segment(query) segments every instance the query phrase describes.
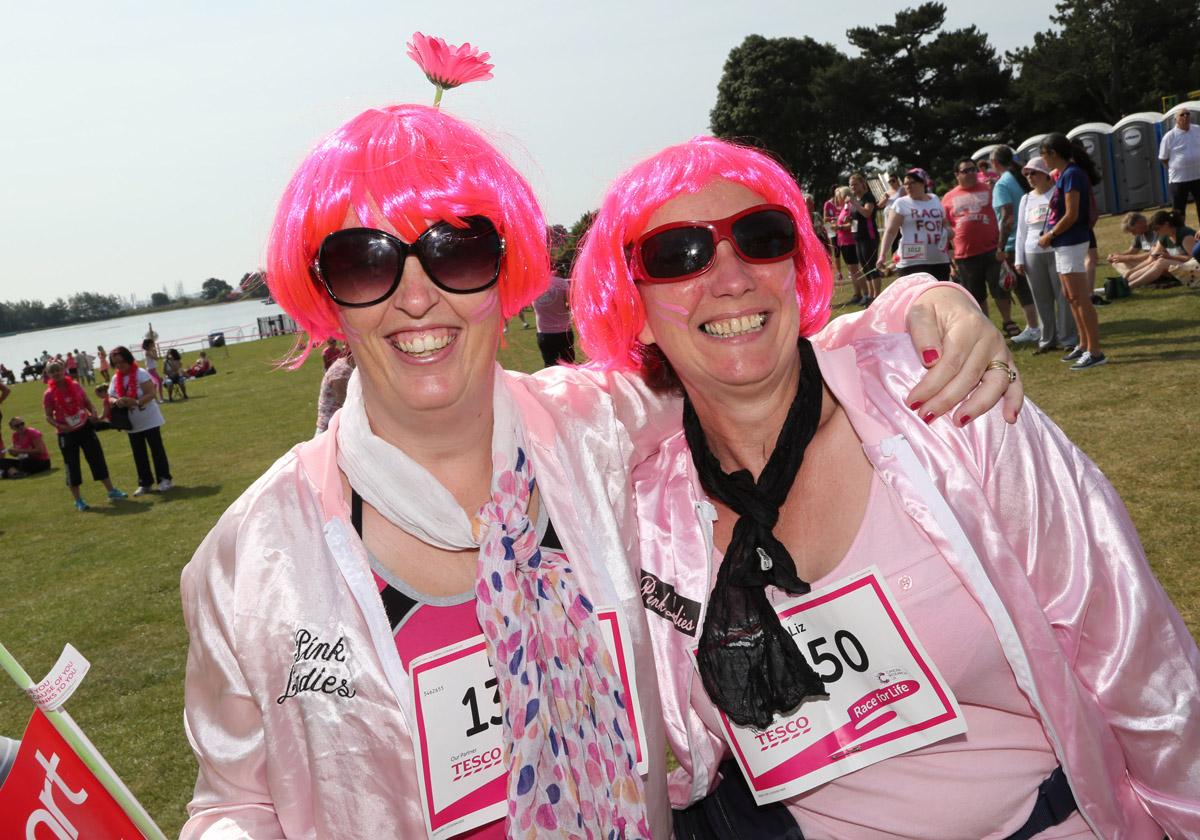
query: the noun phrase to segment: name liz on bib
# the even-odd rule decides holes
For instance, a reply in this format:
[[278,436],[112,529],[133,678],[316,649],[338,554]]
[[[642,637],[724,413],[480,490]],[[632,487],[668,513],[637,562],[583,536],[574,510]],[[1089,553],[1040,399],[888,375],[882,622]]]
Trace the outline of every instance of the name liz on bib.
[[[483,634],[412,659],[410,666],[414,719],[413,734],[423,814],[429,836],[436,839],[453,836],[504,817],[507,812],[507,766],[504,761],[500,696]],[[624,620],[616,609],[599,607],[595,612],[623,687],[628,720],[636,748],[638,772],[645,774],[648,762],[644,753],[645,738],[637,692],[632,645]]]
[[871,764],[965,732],[967,727],[954,695],[919,642],[892,597],[875,566],[840,581],[775,605],[782,623],[824,683],[830,698],[806,701],[789,714],[779,715],[763,730],[735,725],[720,711],[723,733],[759,805],[789,798]]

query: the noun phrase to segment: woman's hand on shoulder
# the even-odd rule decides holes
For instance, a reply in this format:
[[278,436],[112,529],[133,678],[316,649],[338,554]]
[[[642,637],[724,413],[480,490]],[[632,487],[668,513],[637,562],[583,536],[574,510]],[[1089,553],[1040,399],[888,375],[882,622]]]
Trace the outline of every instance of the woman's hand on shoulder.
[[947,287],[933,289],[921,295],[908,311],[907,324],[913,343],[928,372],[908,396],[908,405],[927,422],[952,411],[955,425],[964,425],[1002,403],[1001,410],[1006,423],[1015,423],[1023,403],[1023,386],[1019,376],[1012,380],[1003,368],[987,368],[993,362],[1000,362],[1016,373],[1016,364],[1004,337],[961,290]]

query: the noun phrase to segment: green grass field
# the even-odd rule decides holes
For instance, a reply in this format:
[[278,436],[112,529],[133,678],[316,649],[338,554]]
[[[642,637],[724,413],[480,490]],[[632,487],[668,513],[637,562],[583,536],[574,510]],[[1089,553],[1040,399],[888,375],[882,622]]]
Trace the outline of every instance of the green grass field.
[[[94,507],[83,515],[72,509],[57,452],[52,473],[0,485],[0,639],[38,680],[69,641],[91,660],[93,669],[68,707],[169,836],[179,832],[196,768],[182,730],[182,683],[187,641],[182,622],[178,591],[179,572],[222,511],[278,456],[312,434],[321,363],[315,358],[295,373],[276,369],[276,362],[287,353],[291,340],[279,337],[214,352],[218,375],[191,384],[192,400],[165,405],[164,436],[177,489],[111,505],[97,484],[85,482],[84,495]],[[1017,354],[1028,393],[1103,468],[1127,502],[1154,567],[1195,634],[1200,630],[1200,584],[1192,570],[1198,533],[1195,514],[1200,459],[1197,385],[1200,375],[1200,293],[1179,289],[1144,292],[1099,310],[1109,366],[1074,375],[1053,355]],[[515,321],[500,359],[507,366],[531,371],[540,364],[532,332]],[[44,431],[40,384],[17,385],[2,407],[8,441],[7,419],[18,413]],[[128,443],[120,433],[104,432],[101,437],[115,482],[130,492],[136,483]],[[18,737],[31,710],[28,701],[12,686],[0,689],[0,734]],[[1126,246],[1115,219],[1104,218],[1098,227],[1102,254]]]

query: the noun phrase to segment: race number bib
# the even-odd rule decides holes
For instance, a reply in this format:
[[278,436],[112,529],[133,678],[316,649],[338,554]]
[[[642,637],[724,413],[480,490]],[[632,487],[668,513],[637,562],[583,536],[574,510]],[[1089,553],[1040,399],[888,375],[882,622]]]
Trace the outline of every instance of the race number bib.
[[914,260],[921,261],[925,259],[927,254],[927,247],[925,244],[911,243],[901,244],[900,255],[902,260]]
[[83,424],[87,416],[86,411],[81,410],[65,417],[66,426],[71,429],[75,429]]
[[965,732],[966,725],[953,694],[926,653],[888,591],[875,566],[832,585],[775,606],[782,623],[825,684],[830,699],[805,701],[793,714],[777,716],[765,730],[738,726],[720,713],[725,736],[759,805],[786,799],[874,763]]
[[858,229],[859,223],[857,219],[853,219],[850,223],[850,229],[851,233],[857,233]]
[[[483,634],[413,659],[410,669],[415,720],[414,739],[422,806],[427,830],[431,838],[448,838],[506,816],[507,765],[502,735],[502,715],[499,690]],[[639,773],[646,773],[645,740],[637,692],[632,646],[622,617],[612,608],[598,608],[596,614],[625,693],[629,725],[635,741]]]

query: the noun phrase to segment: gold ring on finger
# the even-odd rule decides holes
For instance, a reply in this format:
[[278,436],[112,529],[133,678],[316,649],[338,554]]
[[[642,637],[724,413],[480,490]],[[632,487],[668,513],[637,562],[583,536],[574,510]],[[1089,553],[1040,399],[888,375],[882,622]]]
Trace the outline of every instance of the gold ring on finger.
[[1000,360],[993,360],[985,367],[985,372],[992,370],[1000,370],[1004,372],[1007,377],[1010,384],[1017,380],[1017,372],[1005,362]]

